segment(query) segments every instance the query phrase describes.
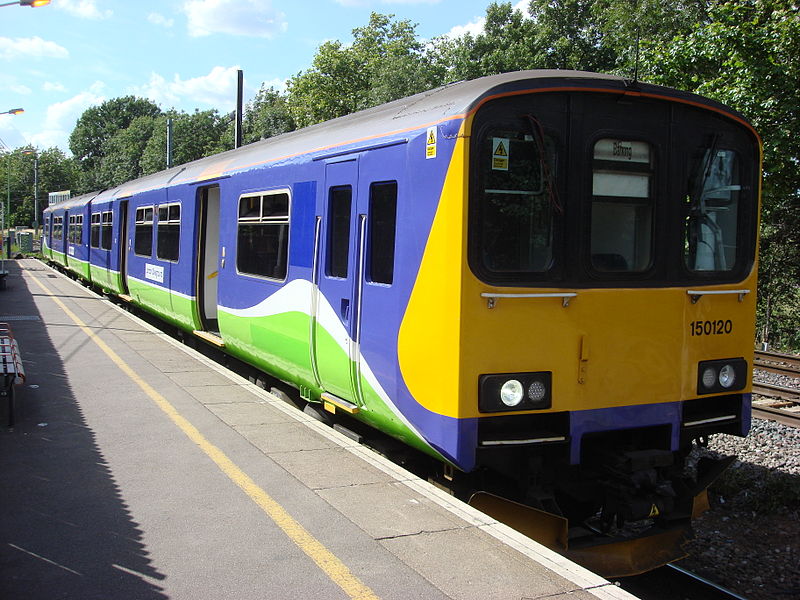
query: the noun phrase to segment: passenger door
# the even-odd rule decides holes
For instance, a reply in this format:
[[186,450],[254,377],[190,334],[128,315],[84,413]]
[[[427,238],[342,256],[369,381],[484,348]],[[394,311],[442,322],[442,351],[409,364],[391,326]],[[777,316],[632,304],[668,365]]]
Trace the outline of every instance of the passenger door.
[[358,266],[357,243],[359,226],[358,221],[357,199],[359,162],[357,157],[326,164],[321,223],[317,240],[317,260],[315,277],[318,284],[317,301],[314,308],[313,361],[316,366],[315,372],[324,390],[360,406],[354,384],[355,371],[353,362],[358,356],[358,349],[354,341],[359,309],[355,292]]

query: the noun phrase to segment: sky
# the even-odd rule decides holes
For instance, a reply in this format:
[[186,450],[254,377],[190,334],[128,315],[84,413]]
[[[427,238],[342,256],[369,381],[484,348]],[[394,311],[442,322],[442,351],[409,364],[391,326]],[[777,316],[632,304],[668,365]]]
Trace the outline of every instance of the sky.
[[35,8],[14,5],[0,8],[0,112],[22,107],[26,111],[18,115],[0,115],[0,152],[30,144],[42,150],[56,146],[69,155],[68,137],[84,110],[110,99],[128,95],[149,98],[165,110],[172,108],[186,112],[214,109],[226,114],[235,107],[237,69],[244,70],[245,102],[254,97],[263,83],[283,89],[287,79],[310,66],[318,46],[328,40],[352,41],[352,29],[366,25],[371,12],[390,14],[417,24],[417,34],[422,39],[481,31],[488,0],[52,0],[51,5]]

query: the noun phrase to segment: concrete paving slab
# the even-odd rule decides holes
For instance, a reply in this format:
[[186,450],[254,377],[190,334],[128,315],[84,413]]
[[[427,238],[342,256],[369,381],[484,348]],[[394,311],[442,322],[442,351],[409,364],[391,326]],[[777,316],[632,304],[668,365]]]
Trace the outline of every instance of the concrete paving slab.
[[310,450],[299,452],[270,453],[270,458],[280,465],[309,488],[317,490],[342,487],[343,483],[342,473],[347,473],[345,485],[359,485],[392,482],[393,478],[384,472],[366,463],[344,448],[332,448],[319,450]]
[[260,403],[259,398],[243,387],[229,382],[228,386],[205,386],[189,385],[183,386],[183,389],[205,405],[237,403]]
[[582,591],[577,587],[565,591],[563,579],[542,566],[527,561],[516,552],[498,545],[495,540],[476,529],[452,531],[424,532],[416,535],[400,536],[382,540],[383,545],[453,599],[466,600],[498,600],[534,598],[560,598],[562,594],[567,595],[571,600],[581,598],[574,593]]
[[381,539],[412,535],[426,532],[463,529],[470,526],[452,515],[426,497],[421,496],[403,484],[398,482],[331,488],[317,491],[317,493],[375,539]]
[[230,380],[215,372],[206,370],[198,373],[193,372],[183,373],[167,373],[168,377],[174,382],[180,386],[228,386],[232,384]]
[[208,410],[218,416],[222,421],[231,426],[258,425],[270,425],[278,423],[292,423],[293,421],[288,415],[267,404],[257,403],[227,403],[225,404],[216,404],[208,406]]
[[163,373],[198,373],[207,371],[209,367],[197,362],[193,362],[170,360],[161,360],[159,361],[153,360],[148,357],[148,359],[157,369]]
[[301,423],[277,423],[268,428],[258,425],[248,425],[233,427],[237,431],[263,452],[268,455],[275,453],[313,450],[337,447],[334,442],[316,435]]

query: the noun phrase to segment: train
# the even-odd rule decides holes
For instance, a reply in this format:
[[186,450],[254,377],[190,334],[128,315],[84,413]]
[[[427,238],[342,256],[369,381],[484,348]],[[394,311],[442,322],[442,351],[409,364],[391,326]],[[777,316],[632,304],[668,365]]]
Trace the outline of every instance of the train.
[[47,207],[43,214],[45,258],[76,276],[292,386],[306,406],[379,432],[431,458],[437,466],[436,480],[476,491],[468,501],[607,576],[640,572],[679,557],[694,516],[703,511],[705,490],[729,461],[689,461],[690,451],[716,433],[745,436],[750,428],[762,147],[758,134],[742,115],[715,101],[694,94],[610,75],[573,71],[520,71],[456,83],[179,166]]

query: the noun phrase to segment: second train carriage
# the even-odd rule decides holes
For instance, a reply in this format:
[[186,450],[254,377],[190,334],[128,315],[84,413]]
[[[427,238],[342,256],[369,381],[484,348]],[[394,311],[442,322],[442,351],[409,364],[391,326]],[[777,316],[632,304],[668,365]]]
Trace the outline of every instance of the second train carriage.
[[87,253],[92,281],[297,387],[306,400],[347,413],[438,458],[459,472],[484,474],[508,498],[603,532],[607,542],[625,521],[649,522],[660,532],[688,522],[695,497],[715,474],[711,468],[697,480],[684,476],[684,459],[693,442],[719,432],[744,435],[748,432],[754,326],[760,154],[758,137],[741,116],[714,102],[673,90],[590,73],[534,71],[500,75],[452,85],[152,175],[50,210],[53,260],[71,267],[70,245],[56,238],[57,227],[79,213],[98,231],[85,232],[76,262]]

